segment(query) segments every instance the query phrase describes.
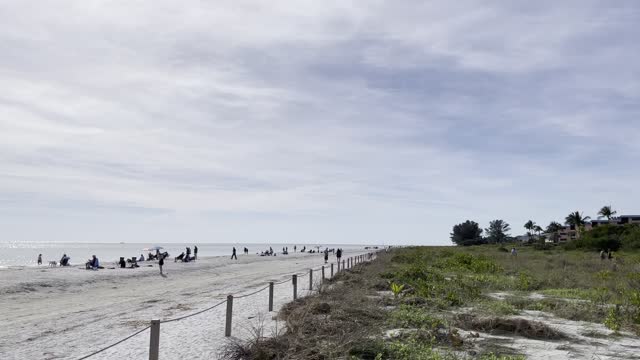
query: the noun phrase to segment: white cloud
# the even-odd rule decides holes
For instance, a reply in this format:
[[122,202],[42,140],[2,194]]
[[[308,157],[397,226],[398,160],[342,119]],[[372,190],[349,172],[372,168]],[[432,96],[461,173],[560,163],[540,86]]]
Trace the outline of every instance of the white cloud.
[[[212,231],[212,225],[233,227],[224,234],[231,240],[274,239],[286,233],[292,217],[298,221],[299,234],[318,242],[327,237],[343,241],[417,241],[432,233],[431,242],[446,242],[450,225],[467,217],[503,217],[517,224],[527,217],[553,218],[577,205],[596,207],[602,199],[586,199],[573,183],[604,173],[611,175],[597,181],[618,186],[638,174],[625,168],[637,153],[638,66],[631,62],[640,48],[629,35],[639,10],[633,3],[617,7],[602,2],[565,2],[562,6],[498,4],[471,1],[458,3],[321,2],[171,2],[167,1],[46,3],[26,1],[0,4],[0,45],[4,51],[0,61],[0,196],[12,200],[1,203],[5,223],[46,222],[69,238],[82,238],[103,222],[110,224],[101,237],[117,230],[121,208],[158,210],[138,216],[160,228],[188,223],[195,233]],[[96,215],[75,235],[54,223],[66,214]],[[611,151],[615,142],[620,159],[594,166],[587,156]],[[33,240],[42,235],[37,229],[12,228],[10,235]],[[630,208],[635,198],[612,193],[607,200]],[[266,223],[273,233],[246,230],[245,225]],[[228,223],[206,217],[209,213],[234,215]],[[530,201],[540,205],[535,210],[521,205]]]

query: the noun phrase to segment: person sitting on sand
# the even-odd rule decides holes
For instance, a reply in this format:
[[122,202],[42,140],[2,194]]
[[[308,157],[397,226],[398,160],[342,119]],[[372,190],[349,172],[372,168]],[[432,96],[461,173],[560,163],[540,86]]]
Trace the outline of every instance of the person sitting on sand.
[[137,260],[140,261],[145,261],[144,256],[145,255],[141,254],[139,259]]
[[67,256],[67,254],[63,254],[63,255],[60,261],[60,266],[69,266],[69,263],[70,257]]
[[85,264],[86,268],[86,269],[97,270],[99,267],[99,261],[96,255],[92,255],[92,259],[91,259]]
[[124,257],[120,257],[119,264],[121,269],[122,268],[126,268],[126,264],[125,259]]
[[130,268],[136,268],[140,266],[137,264],[137,260],[136,257],[132,257],[128,262],[130,263]]
[[183,251],[178,257],[174,258],[174,262],[177,262],[179,260],[182,262],[184,258],[185,254]]

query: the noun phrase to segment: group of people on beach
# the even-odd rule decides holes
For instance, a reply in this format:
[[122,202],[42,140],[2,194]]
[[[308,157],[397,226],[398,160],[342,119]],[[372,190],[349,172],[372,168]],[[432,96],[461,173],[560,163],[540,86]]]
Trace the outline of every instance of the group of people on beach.
[[174,262],[176,262],[179,260],[182,262],[188,262],[197,260],[198,248],[197,246],[194,246],[193,252],[193,256],[191,256],[191,249],[190,247],[186,247],[186,252],[187,253],[183,252],[178,256],[174,258]]
[[[139,258],[134,257],[130,258],[120,257],[120,261],[116,262],[116,266],[123,268],[129,267],[134,268],[139,267],[138,262],[158,260],[160,274],[164,276],[163,269],[165,259],[170,255],[166,252],[161,253],[157,248],[155,254],[149,252],[145,260],[144,254],[140,254]],[[321,252],[319,245],[316,250],[308,249],[304,245],[300,251],[301,253],[322,253],[323,255],[325,264],[329,262],[329,253],[335,253],[338,262],[340,263],[343,251],[341,248],[335,249],[326,248]],[[192,252],[190,247],[186,247],[184,252],[174,258],[174,262],[180,261],[183,262],[189,262],[197,260],[198,250],[198,246],[193,246],[193,256],[191,256]],[[100,266],[100,262],[96,255],[93,255],[85,264],[85,269],[93,270],[104,269]],[[70,257],[65,253],[60,260],[59,266],[70,266]],[[269,249],[261,252],[259,256],[276,256],[276,254],[270,246]],[[231,260],[238,260],[236,247],[232,247],[232,251]],[[42,265],[42,254],[38,254],[37,265]],[[282,255],[288,255],[288,247],[282,247]],[[244,246],[243,251],[244,255],[249,255],[249,249]],[[59,265],[54,261],[50,261],[50,265]],[[297,246],[293,245],[294,252],[297,252]]]
[[[58,266],[56,265],[63,266],[70,266],[69,259],[70,261],[70,256],[69,258],[65,252],[61,258],[59,262],[54,261],[50,261],[49,264],[51,266]],[[37,258],[37,265],[42,265],[42,254],[39,254]]]

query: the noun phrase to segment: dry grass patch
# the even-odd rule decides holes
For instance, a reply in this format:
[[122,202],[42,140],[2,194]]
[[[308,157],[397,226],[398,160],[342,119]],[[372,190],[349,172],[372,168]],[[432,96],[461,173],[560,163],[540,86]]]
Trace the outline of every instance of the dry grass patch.
[[503,334],[516,335],[532,339],[553,340],[560,340],[569,338],[566,334],[552,328],[541,322],[528,320],[519,318],[479,317],[469,314],[461,314],[455,317],[455,325],[466,330],[471,330],[483,332],[491,334]]

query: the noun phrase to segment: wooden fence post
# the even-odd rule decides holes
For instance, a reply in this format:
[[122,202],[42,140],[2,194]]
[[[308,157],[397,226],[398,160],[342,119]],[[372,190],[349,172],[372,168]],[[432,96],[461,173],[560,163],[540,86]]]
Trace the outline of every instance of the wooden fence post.
[[323,265],[321,268],[322,278],[322,282],[324,282],[325,278],[325,268]]
[[227,298],[226,318],[225,331],[225,337],[230,337],[231,335],[232,319],[233,299],[233,295],[228,295]]
[[342,260],[342,266],[344,270],[345,267],[345,260]]
[[269,307],[269,312],[273,311],[273,305],[274,287],[274,282],[269,282],[269,302],[268,309]]
[[150,360],[159,360],[159,347],[160,325],[160,320],[151,320],[150,335],[149,359]]
[[330,270],[330,275],[332,279],[334,275],[334,265],[335,264],[331,263]]
[[309,274],[309,290],[312,291],[313,289],[313,269],[310,269]]
[[296,300],[297,298],[297,276],[295,273],[292,277],[293,291],[293,299]]

